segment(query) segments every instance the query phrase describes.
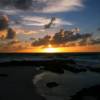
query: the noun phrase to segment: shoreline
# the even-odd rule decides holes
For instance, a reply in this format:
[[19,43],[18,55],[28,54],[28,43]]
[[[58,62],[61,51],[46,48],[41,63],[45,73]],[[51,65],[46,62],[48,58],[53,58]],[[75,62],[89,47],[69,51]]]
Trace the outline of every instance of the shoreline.
[[10,67],[10,66],[5,68],[1,67],[0,68],[0,74],[3,76],[0,76],[0,100],[19,100],[17,99],[22,100],[45,100],[45,98],[39,95],[39,94],[36,89],[36,87],[33,83],[32,80],[33,78],[37,73],[35,69],[36,68],[30,67],[24,67],[24,68],[20,66],[21,67]]

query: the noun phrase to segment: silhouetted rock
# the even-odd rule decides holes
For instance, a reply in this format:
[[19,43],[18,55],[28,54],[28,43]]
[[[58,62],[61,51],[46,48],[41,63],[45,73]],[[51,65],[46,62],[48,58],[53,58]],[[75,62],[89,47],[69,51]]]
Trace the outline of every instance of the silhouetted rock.
[[49,60],[37,61],[15,61],[0,63],[1,68],[2,67],[14,67],[12,66],[16,67],[20,66],[18,67],[22,66],[23,67],[28,66],[32,67],[31,66],[35,67],[33,66],[38,67],[43,66],[43,70],[45,70],[53,72],[59,74],[63,74],[64,72],[64,70],[70,71],[74,73],[78,73],[83,71],[84,72],[88,69],[83,68],[76,63],[73,59],[69,60],[71,59],[67,60],[62,59],[60,60],[53,60],[55,59],[51,60],[53,59]]
[[46,84],[48,88],[53,88],[59,86],[57,85],[60,85],[55,82],[50,82]]
[[[93,86],[89,88],[84,88],[80,91],[76,93],[76,94],[72,96],[71,100],[83,100],[84,96],[91,96],[92,98],[96,98],[92,100],[100,100],[100,85],[95,85],[97,86]],[[89,98],[88,100],[90,100]]]
[[60,67],[62,66],[54,65],[49,65],[51,66],[46,66],[45,65],[44,70],[46,70],[59,74],[63,74],[64,73],[64,69],[62,68]]
[[9,75],[7,74],[0,74],[0,77],[7,77]]
[[100,73],[100,68],[94,68],[90,67],[89,69],[90,71]]

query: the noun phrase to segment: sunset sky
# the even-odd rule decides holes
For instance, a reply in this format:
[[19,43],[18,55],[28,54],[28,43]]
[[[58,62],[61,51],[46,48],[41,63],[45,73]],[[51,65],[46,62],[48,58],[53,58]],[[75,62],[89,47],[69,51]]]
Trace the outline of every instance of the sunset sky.
[[[49,48],[54,48],[57,52],[100,52],[100,0],[0,0],[0,52],[45,52],[45,49],[48,48],[47,50],[53,50]],[[48,25],[51,21],[52,18],[56,18],[55,19],[48,28],[45,28],[45,25]],[[48,46],[51,45],[51,47]]]

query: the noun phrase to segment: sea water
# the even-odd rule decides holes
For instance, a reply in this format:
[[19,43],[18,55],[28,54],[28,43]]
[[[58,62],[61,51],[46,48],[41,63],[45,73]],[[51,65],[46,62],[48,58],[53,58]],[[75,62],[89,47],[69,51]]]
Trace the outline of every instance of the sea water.
[[61,58],[68,60],[66,59],[70,59],[70,58],[76,61],[77,62],[86,62],[91,65],[92,65],[100,63],[100,53],[36,53],[38,54],[34,53],[28,53],[30,54],[25,53],[19,54],[21,53],[9,53],[11,54],[7,53],[3,54],[1,52],[0,57],[0,62],[4,62],[15,61],[31,61],[38,60],[39,62],[39,60],[54,59],[63,59]]

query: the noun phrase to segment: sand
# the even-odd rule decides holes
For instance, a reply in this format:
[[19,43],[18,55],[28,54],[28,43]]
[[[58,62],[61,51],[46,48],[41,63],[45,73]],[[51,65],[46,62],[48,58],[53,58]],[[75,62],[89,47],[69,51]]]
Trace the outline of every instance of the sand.
[[[83,70],[84,68],[80,69],[74,67],[76,66],[70,68],[67,66],[63,66],[62,63],[60,63],[56,62],[55,66],[53,61],[52,64],[48,61],[47,63],[43,62],[33,63],[32,61],[30,62],[26,62],[22,61],[24,62],[16,62],[15,64],[11,62],[10,63],[0,64],[0,100],[66,100],[64,99],[69,100],[67,97],[73,94],[77,92],[75,87],[79,88],[80,89],[92,86],[98,84],[100,84],[100,66],[98,71],[98,67],[92,68],[87,67],[85,71]],[[49,82],[47,81],[52,82],[54,82],[52,81],[59,83],[59,86],[53,89],[51,89],[55,91],[52,91],[48,88],[42,87],[47,85],[45,84]],[[56,70],[58,65],[61,66],[62,69],[66,69],[67,70],[63,72],[65,73],[53,73],[56,71],[60,72],[58,71],[61,69]],[[43,67],[40,72],[39,68],[36,68],[35,65],[39,65],[38,66],[43,65],[47,66],[48,64],[48,67],[44,68],[45,70],[44,72]],[[67,89],[68,87],[70,91],[65,90]],[[34,85],[34,80],[36,80],[35,83]],[[43,97],[40,95],[44,94]],[[73,89],[75,89],[75,92],[74,91]],[[9,64],[8,66],[6,65]],[[53,67],[50,66],[52,65]],[[49,73],[47,72],[50,71]],[[73,91],[74,93],[71,92]],[[56,94],[57,96],[54,95]],[[76,65],[75,63],[74,65]],[[40,66],[42,67],[44,66]],[[61,81],[62,79],[62,83]],[[74,81],[74,85],[73,83]],[[61,85],[61,89],[60,87]],[[49,93],[50,91],[50,95]],[[66,94],[67,92],[67,96]],[[65,98],[64,96],[65,94]],[[59,65],[60,64],[62,65]],[[2,66],[3,65],[5,66]],[[15,65],[17,66],[14,66]],[[78,87],[79,86],[81,87]],[[47,91],[44,91],[45,90]]]
[[35,87],[32,82],[33,77],[36,73],[36,70],[32,67],[5,67],[7,68],[0,67],[0,75],[1,73],[0,80],[0,100],[46,100],[43,97],[38,94]]

